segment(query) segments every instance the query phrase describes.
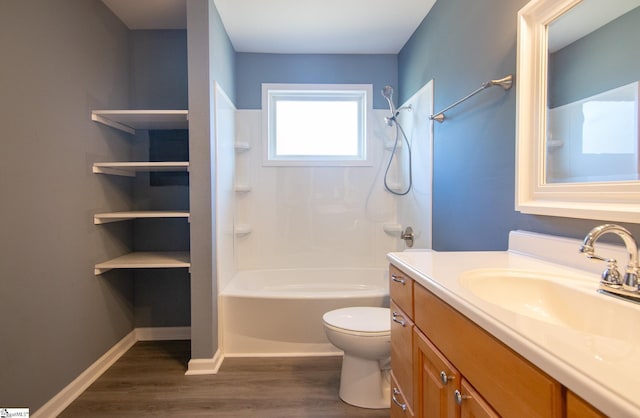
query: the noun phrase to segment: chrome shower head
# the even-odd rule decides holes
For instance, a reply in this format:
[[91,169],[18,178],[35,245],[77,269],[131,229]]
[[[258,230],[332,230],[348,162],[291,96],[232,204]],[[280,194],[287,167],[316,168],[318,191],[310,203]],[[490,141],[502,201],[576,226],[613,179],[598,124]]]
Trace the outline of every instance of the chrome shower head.
[[390,85],[386,85],[381,91],[381,93],[387,100],[391,100],[393,95],[394,90],[393,89]]
[[381,93],[385,98],[388,102],[391,113],[391,117],[389,117],[385,118],[386,122],[389,126],[392,126],[396,115],[396,110],[393,104],[393,99],[392,101],[393,93],[393,89],[390,85],[386,85],[381,91]]

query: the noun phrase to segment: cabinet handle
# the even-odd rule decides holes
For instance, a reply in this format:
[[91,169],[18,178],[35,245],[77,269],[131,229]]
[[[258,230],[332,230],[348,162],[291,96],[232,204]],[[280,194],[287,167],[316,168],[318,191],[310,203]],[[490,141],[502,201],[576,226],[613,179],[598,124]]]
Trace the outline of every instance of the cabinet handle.
[[391,276],[392,281],[396,282],[397,283],[401,283],[399,284],[405,285],[406,281],[404,278],[396,276],[397,275],[393,274]]
[[[399,314],[395,311],[393,311],[392,314],[392,320],[397,323],[401,325],[403,327],[405,327],[406,323],[403,316]],[[398,319],[398,318],[402,318],[403,319]]]
[[471,397],[471,396],[466,395],[462,395],[462,394],[459,390],[455,390],[454,395],[454,399],[457,405],[461,405],[463,401],[463,400],[472,398]]
[[394,386],[393,391],[392,399],[395,404],[400,407],[403,412],[407,410],[407,406],[406,403],[401,403],[396,397],[397,395],[401,395],[401,392],[395,387]]
[[455,379],[455,376],[449,376],[445,371],[441,371],[440,374],[440,379],[442,383],[443,384],[445,385],[449,383],[449,381]]

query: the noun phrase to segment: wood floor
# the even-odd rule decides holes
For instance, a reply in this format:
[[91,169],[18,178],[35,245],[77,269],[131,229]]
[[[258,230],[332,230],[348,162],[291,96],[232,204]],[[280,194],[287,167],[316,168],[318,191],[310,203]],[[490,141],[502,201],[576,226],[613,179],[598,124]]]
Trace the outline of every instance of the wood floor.
[[190,343],[186,341],[164,341],[159,342],[138,342],[59,416],[63,418],[80,417],[149,417],[168,416],[175,417],[258,418],[349,418],[354,417],[389,418],[389,409],[371,410],[353,407],[341,401],[338,396],[341,357],[287,358],[226,358],[217,375],[184,376],[190,355]]

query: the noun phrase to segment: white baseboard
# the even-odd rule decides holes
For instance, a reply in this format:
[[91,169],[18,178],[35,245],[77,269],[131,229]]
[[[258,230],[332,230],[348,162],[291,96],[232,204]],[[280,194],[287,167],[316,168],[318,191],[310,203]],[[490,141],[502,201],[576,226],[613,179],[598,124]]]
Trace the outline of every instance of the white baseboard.
[[108,351],[61,391],[46,403],[33,414],[31,418],[44,418],[55,417],[61,413],[69,404],[78,397],[99,377],[110,367],[127,351],[136,343],[135,329],[128,334]]
[[190,339],[190,327],[159,327],[155,328],[136,328],[128,334],[116,344],[61,391],[30,416],[33,418],[45,418],[54,417],[58,415],[76,399],[97,379],[123,355],[138,341],[182,340],[186,339]]
[[224,359],[224,356],[220,350],[218,350],[211,359],[191,359],[188,364],[188,369],[185,375],[194,375],[215,374],[217,373]]

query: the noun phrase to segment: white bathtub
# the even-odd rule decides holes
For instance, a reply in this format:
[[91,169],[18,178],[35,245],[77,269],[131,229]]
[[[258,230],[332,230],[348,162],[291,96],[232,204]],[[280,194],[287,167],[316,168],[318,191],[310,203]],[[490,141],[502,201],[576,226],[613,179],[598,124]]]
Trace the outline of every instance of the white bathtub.
[[389,306],[387,270],[383,269],[284,269],[280,270],[263,270],[239,271],[220,294],[222,345],[225,356],[280,356],[331,355],[341,353],[326,338],[322,324],[322,315],[329,310],[351,306]]

